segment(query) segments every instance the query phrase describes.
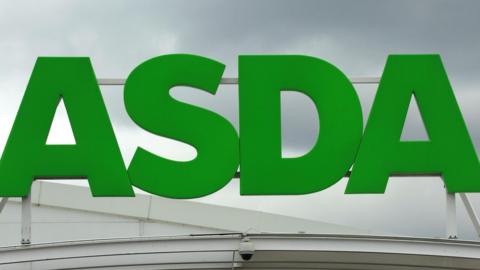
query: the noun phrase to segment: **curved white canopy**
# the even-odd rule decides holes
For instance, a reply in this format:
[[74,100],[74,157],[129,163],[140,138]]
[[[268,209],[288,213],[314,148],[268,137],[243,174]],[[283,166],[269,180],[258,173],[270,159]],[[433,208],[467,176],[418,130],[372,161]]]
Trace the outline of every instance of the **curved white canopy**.
[[137,238],[110,240],[98,240],[35,245],[28,247],[12,247],[0,249],[0,269],[31,269],[35,270],[64,269],[175,269],[327,269],[454,269],[479,269],[480,261],[480,242],[467,241],[390,237],[290,234],[258,234],[248,235],[255,247],[255,253],[251,261],[244,262],[236,251],[243,236],[242,234],[232,234],[216,235],[199,235],[153,238]]

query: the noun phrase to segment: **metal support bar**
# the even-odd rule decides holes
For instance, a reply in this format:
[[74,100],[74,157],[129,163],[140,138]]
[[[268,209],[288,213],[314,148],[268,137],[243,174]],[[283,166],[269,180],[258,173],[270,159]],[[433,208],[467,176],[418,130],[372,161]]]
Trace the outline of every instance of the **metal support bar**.
[[104,79],[97,79],[98,84],[101,85],[124,85],[126,80],[124,79],[119,79],[108,78]]
[[5,206],[8,201],[8,197],[4,197],[0,202],[0,213],[2,212]]
[[21,244],[24,245],[29,245],[31,242],[31,195],[30,192],[27,196],[23,197],[22,196],[22,201],[21,226],[22,224],[21,231]]
[[351,77],[350,80],[353,84],[379,84],[381,78],[379,77]]
[[[393,173],[389,176],[394,177],[436,177],[441,177],[441,174],[439,173],[407,173],[397,174]],[[242,172],[238,171],[234,174],[234,177],[232,178],[240,178]],[[349,178],[351,175],[351,171],[347,171],[344,176],[345,178]]]
[[456,213],[456,200],[455,193],[452,193],[446,192],[446,235],[448,239],[457,239],[457,232]]
[[[350,80],[353,84],[377,84],[381,81],[379,77],[351,77]],[[99,78],[101,79],[97,79],[98,84],[101,85],[124,85],[126,80],[127,79],[109,78]],[[236,78],[230,77],[226,77],[221,79],[220,84],[223,85],[237,85],[239,80]]]
[[480,238],[480,221],[473,206],[468,197],[467,194],[463,193],[459,193],[461,199],[466,209],[470,219],[473,224],[477,234]]

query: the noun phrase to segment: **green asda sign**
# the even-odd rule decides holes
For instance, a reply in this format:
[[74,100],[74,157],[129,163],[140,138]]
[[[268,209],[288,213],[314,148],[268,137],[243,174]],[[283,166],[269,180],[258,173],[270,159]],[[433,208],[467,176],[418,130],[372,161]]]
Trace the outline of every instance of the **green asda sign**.
[[[241,165],[241,195],[288,195],[312,193],[325,189],[339,181],[353,166],[346,193],[384,193],[390,175],[440,174],[449,192],[480,192],[480,164],[439,55],[393,55],[388,58],[365,130],[363,130],[361,105],[352,83],[339,69],[323,60],[306,56],[239,56],[240,135],[225,118],[211,111],[177,101],[169,95],[170,88],[177,86],[189,86],[215,95],[225,66],[213,60],[194,55],[176,54],[156,57],[144,62],[132,71],[125,84],[124,100],[128,114],[138,125],[152,133],[188,143],[196,148],[198,155],[194,160],[186,162],[173,161],[156,155],[141,148],[137,149],[130,165],[125,167],[89,58],[55,57],[40,57],[36,63],[0,162],[0,196],[14,197],[27,195],[35,178],[88,178],[93,196],[133,196],[132,185],[151,193],[169,198],[196,198],[215,192],[227,184]],[[285,89],[298,91],[313,99],[321,122],[321,130],[315,145],[306,155],[296,158],[281,158],[280,108],[280,92]],[[47,145],[46,141],[57,106],[63,97],[76,142],[76,145]],[[401,134],[412,94],[416,97],[430,141],[400,141]]]

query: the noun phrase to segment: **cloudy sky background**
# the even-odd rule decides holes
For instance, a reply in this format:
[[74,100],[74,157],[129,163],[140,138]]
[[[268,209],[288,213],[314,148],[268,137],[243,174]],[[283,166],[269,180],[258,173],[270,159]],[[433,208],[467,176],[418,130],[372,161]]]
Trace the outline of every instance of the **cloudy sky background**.
[[[191,53],[211,58],[226,64],[225,77],[236,77],[238,54],[305,54],[325,59],[340,68],[349,77],[367,76],[380,77],[388,54],[437,53],[441,55],[478,153],[480,148],[480,79],[480,15],[480,2],[469,1],[204,1],[131,1],[1,1],[0,6],[0,149],[3,149],[37,56],[90,56],[98,78],[126,78],[131,70],[147,59],[167,53]],[[385,195],[343,195],[347,179],[322,192],[301,196],[239,197],[238,180],[232,180],[230,184],[220,191],[199,201],[271,212],[359,227],[376,231],[418,236],[441,237],[445,236],[445,193],[441,180],[434,178],[391,178]],[[101,88],[125,161],[129,163],[138,145],[162,156],[179,160],[187,160],[195,157],[195,150],[188,145],[148,133],[137,126],[129,119],[123,104],[122,87],[110,86]],[[282,113],[283,151],[285,156],[295,156],[307,152],[313,145],[319,130],[318,118],[312,103],[302,94],[287,93],[282,96]],[[238,94],[235,86],[221,86],[216,96],[186,88],[173,89],[173,95],[180,100],[201,106],[219,113],[228,119],[238,128]],[[72,142],[65,110],[59,108],[48,142],[55,143]],[[427,139],[417,109],[412,105],[403,135],[404,139]],[[477,239],[462,204],[458,198],[458,219],[460,238]],[[355,86],[361,99],[366,121],[377,86]],[[471,194],[472,201],[480,212],[480,195]]]

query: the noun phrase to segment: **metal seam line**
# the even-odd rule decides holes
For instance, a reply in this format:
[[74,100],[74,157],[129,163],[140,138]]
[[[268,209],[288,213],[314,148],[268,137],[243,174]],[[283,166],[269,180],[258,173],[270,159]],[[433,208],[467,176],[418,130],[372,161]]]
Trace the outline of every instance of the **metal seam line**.
[[[353,84],[378,84],[380,81],[380,77],[351,77],[350,80]],[[126,80],[127,79],[111,78],[98,78],[97,81],[99,85],[111,86],[114,85],[124,85]],[[237,85],[239,80],[237,79],[239,78],[230,77],[226,77],[221,79],[220,84],[223,85]]]

